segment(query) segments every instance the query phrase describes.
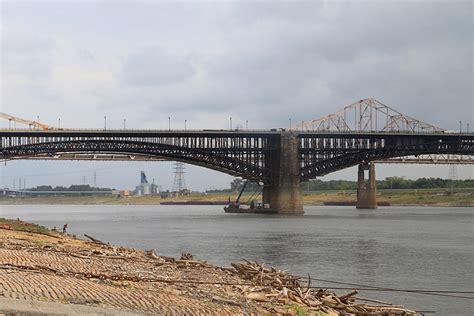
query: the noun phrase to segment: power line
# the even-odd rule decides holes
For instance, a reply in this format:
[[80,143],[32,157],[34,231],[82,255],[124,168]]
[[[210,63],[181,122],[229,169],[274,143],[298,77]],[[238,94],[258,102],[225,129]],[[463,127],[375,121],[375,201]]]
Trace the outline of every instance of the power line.
[[[22,175],[25,177],[33,177],[52,176],[59,175],[72,174],[102,170],[106,170],[111,169],[122,168],[126,166],[129,166],[133,164],[137,164],[140,162],[131,162],[129,163],[116,166],[107,167],[90,169],[85,169],[74,171],[63,172],[55,173],[35,174],[31,175]],[[5,178],[14,178],[17,176],[5,176],[3,175],[0,177]]]
[[172,190],[172,192],[178,192],[178,193],[182,192],[187,189],[184,176],[185,172],[185,167],[184,163],[180,162],[175,162],[174,164],[175,176],[173,185]]
[[[474,294],[474,291],[464,291],[436,290],[414,289],[399,289],[365,285],[360,284],[313,278],[311,276],[310,281],[317,281],[329,283],[351,285],[355,285],[355,287],[334,287],[312,286],[303,286],[304,288],[319,289],[348,290],[376,291],[383,292],[402,292],[419,294],[426,295],[433,295],[447,297],[469,299],[474,299],[472,296],[468,296],[450,295],[451,294]],[[245,286],[252,285],[251,283],[217,282],[197,281],[191,280],[175,279],[171,280],[167,279],[165,280],[154,280],[157,282],[167,282],[186,283],[205,284],[228,285]],[[299,280],[299,282],[307,280]]]
[[[453,294],[474,294],[474,291],[459,291],[437,290],[409,289],[402,289],[383,287],[366,285],[364,284],[353,283],[322,279],[314,278],[310,277],[311,281],[317,281],[327,283],[346,285],[355,286],[353,287],[327,287],[327,289],[353,289],[369,291],[392,292],[401,292],[418,294],[425,295],[439,296],[457,298],[470,299],[474,299],[472,296],[468,296],[452,295]],[[308,282],[304,279],[307,277],[298,276],[303,279],[299,281],[303,282]],[[321,288],[321,286],[315,287],[310,286],[310,288]]]

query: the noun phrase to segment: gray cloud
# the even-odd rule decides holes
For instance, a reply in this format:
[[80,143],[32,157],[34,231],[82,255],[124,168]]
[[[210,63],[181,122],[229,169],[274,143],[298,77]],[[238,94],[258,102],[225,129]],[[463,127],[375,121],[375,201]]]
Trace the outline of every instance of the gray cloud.
[[176,83],[190,78],[194,73],[193,66],[186,59],[175,56],[168,53],[162,48],[156,46],[152,48],[142,49],[129,55],[123,66],[122,78],[124,82],[139,87],[145,87],[165,85]]
[[19,76],[24,79],[29,80],[34,80],[43,79],[50,76],[52,71],[52,64],[51,59],[55,43],[51,38],[41,36],[35,31],[24,28],[2,28],[1,33],[1,70],[4,76],[11,75]]
[[286,127],[290,117],[296,122],[329,114],[358,99],[371,96],[405,113],[450,129],[456,129],[460,120],[473,122],[473,22],[471,1],[409,1],[369,1],[269,2],[255,2],[179,3],[148,2],[111,4],[77,3],[71,6],[56,3],[16,5],[13,1],[4,6],[1,25],[2,39],[2,106],[9,103],[8,110],[31,119],[36,113],[53,121],[60,115],[66,126],[101,127],[105,114],[111,127],[120,127],[125,117],[129,127],[166,128],[169,116],[173,126],[183,127],[186,119],[190,128],[226,128],[231,115],[235,124],[245,125],[247,119],[251,128]]

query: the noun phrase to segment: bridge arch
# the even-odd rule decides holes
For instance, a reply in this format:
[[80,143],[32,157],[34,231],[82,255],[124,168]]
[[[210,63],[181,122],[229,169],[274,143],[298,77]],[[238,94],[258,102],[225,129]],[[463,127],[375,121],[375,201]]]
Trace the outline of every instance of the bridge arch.
[[255,180],[261,180],[265,174],[263,166],[255,165],[222,153],[216,150],[192,148],[159,143],[136,141],[112,140],[94,140],[72,140],[20,145],[2,149],[1,159],[24,159],[47,155],[51,156],[56,154],[67,153],[121,154],[129,154],[160,158],[164,160],[170,160],[179,161],[207,168],[235,176],[240,176]]
[[5,130],[0,132],[0,159],[30,159],[35,157],[65,153],[101,154],[99,153],[141,155],[179,161],[266,183],[263,192],[263,200],[282,214],[301,214],[303,210],[300,187],[300,183],[329,173],[363,163],[390,158],[421,154],[451,154],[474,155],[474,134],[467,133],[423,132],[385,132],[279,131],[168,131],[120,130],[116,131],[94,130],[68,130],[46,131]]
[[455,140],[450,142],[431,141],[426,143],[408,144],[396,146],[390,146],[373,149],[368,149],[356,151],[352,151],[313,163],[306,165],[302,167],[300,177],[302,181],[306,181],[337,171],[358,165],[362,163],[367,163],[375,161],[398,157],[413,156],[431,154],[446,154],[469,155],[474,155],[474,142],[470,141],[464,142],[460,140]]

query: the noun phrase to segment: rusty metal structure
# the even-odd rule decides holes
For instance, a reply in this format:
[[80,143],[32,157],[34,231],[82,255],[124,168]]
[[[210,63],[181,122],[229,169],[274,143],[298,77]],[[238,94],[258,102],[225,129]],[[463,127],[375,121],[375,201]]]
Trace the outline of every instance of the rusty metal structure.
[[269,139],[279,133],[272,132],[201,131],[156,131],[144,130],[140,131],[86,130],[0,130],[0,160],[23,159],[59,159],[64,157],[72,159],[78,159],[104,160],[118,158],[125,160],[132,160],[136,157],[149,157],[154,160],[174,160],[201,166],[238,176],[243,176],[256,180],[266,178],[264,164],[265,157],[271,149],[269,145]]
[[304,181],[362,163],[366,163],[399,157],[427,155],[457,155],[470,156],[474,155],[474,134],[455,134],[438,132],[434,133],[378,132],[353,132],[345,133],[301,132],[297,134],[301,141],[299,150],[301,159],[300,178]]
[[456,162],[471,163],[474,152],[474,134],[428,133],[419,134],[413,133],[364,132],[360,133],[308,132],[272,132],[228,131],[176,132],[162,131],[74,131],[9,130],[0,132],[1,146],[0,160],[19,159],[45,159],[98,160],[175,160],[202,166],[227,173],[258,181],[269,181],[273,174],[269,166],[272,156],[277,156],[280,149],[281,134],[285,133],[298,139],[298,146],[300,177],[304,181],[365,162],[387,160],[392,163],[416,162],[417,157],[412,157],[408,162],[405,157],[419,155],[434,162],[441,162],[458,157]]
[[31,121],[20,118],[1,112],[0,113],[0,118],[2,118],[8,120],[9,124],[9,129],[12,129],[11,124],[12,122],[17,123],[28,126],[30,128],[28,129],[47,130],[54,130],[59,129],[52,126],[45,124],[40,123],[39,120],[35,121]]
[[[124,154],[116,153],[112,154],[78,153],[57,153],[53,155],[47,154],[40,154],[27,158],[30,160],[60,160],[83,161],[140,161],[147,162],[166,161],[167,159],[163,157],[152,156],[148,155],[130,154]],[[458,165],[467,165],[474,164],[474,157],[469,155],[455,155],[430,154],[426,155],[408,156],[390,158],[382,160],[372,161],[377,164],[415,164],[438,165],[449,165],[453,164]],[[18,157],[14,157],[7,160],[20,160],[26,158]]]
[[440,154],[426,154],[428,155],[408,156],[398,157],[382,160],[374,161],[374,163],[381,164],[423,164],[446,165],[467,165],[474,164],[474,156],[466,155],[460,155],[446,154],[448,155]]
[[296,130],[307,131],[316,131],[325,132],[329,131],[342,132],[410,132],[415,133],[438,132],[445,132],[446,129],[435,126],[404,114],[388,106],[373,98],[366,98],[346,106],[340,110],[332,114],[316,119],[304,122],[296,126]]
[[[189,131],[153,130],[88,130],[43,128],[31,129],[0,129],[0,160],[25,159],[130,160],[172,160],[201,166],[264,183],[263,199],[283,213],[300,214],[303,210],[299,188],[300,183],[348,167],[383,161],[406,163],[408,158],[414,163],[420,163],[413,160],[422,157],[433,162],[447,161],[457,157],[465,163],[472,163],[474,154],[474,134],[452,132],[407,116],[369,97],[323,118],[303,123],[298,130],[272,130],[268,131],[216,130]],[[351,122],[349,116],[355,118]]]

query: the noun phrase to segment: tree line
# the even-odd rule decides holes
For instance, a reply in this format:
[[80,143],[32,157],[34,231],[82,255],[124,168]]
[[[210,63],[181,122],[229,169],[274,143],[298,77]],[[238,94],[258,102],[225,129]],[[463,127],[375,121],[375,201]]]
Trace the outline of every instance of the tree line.
[[[377,180],[376,183],[378,189],[428,189],[457,188],[474,188],[474,179],[460,180],[456,180],[436,178],[420,178],[415,180],[407,179],[400,177],[388,177],[383,180]],[[315,179],[301,184],[303,191],[334,190],[357,190],[357,181],[339,180],[332,180],[324,181],[319,179]],[[235,178],[230,184],[230,189],[221,191],[232,192],[241,190],[245,181],[239,178]],[[254,182],[249,182],[243,192],[253,192],[259,189],[259,185]]]
[[58,191],[109,191],[113,190],[109,188],[100,188],[92,187],[89,185],[72,185],[68,187],[60,186],[53,187],[49,185],[41,185],[36,187],[28,189],[30,191],[49,191],[53,192]]
[[[457,188],[474,188],[474,179],[458,180],[435,178],[421,178],[414,180],[401,177],[388,177],[383,180],[377,180],[376,183],[378,189],[428,189]],[[302,184],[303,190],[307,191],[320,190],[357,190],[357,181],[335,180],[324,181],[317,179]]]

